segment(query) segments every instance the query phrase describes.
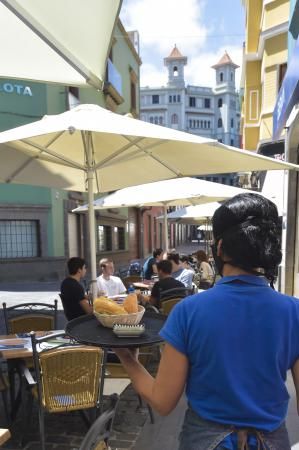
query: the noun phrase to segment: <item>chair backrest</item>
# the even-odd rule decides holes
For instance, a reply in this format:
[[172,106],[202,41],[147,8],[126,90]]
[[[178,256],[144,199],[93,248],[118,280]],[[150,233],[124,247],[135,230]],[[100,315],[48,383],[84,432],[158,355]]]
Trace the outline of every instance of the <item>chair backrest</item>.
[[54,299],[54,304],[40,303],[27,303],[19,304],[9,307],[7,307],[6,303],[3,303],[3,311],[6,330],[6,334],[24,333],[28,333],[32,331],[44,331],[55,330],[57,327],[57,309],[58,301]]
[[99,416],[88,431],[85,437],[80,446],[79,450],[93,450],[108,449],[108,442],[111,432],[117,406],[120,397],[116,394],[110,395],[110,405],[108,409]]
[[174,306],[180,301],[182,300],[182,297],[175,297],[177,298],[173,298],[163,301],[161,304],[160,311],[164,314],[168,315],[171,311]]
[[177,287],[169,289],[160,292],[160,299],[161,301],[165,301],[166,299],[179,298],[183,298],[191,294],[192,294],[192,289],[191,289],[184,287]]
[[136,275],[131,275],[133,276],[128,276],[122,279],[123,282],[126,288],[127,290],[131,284],[135,282],[141,282],[142,280],[142,278],[140,276]]
[[99,386],[101,374],[101,366],[103,354],[102,349],[95,347],[64,344],[60,344],[55,348],[53,348],[53,335],[37,338],[35,333],[31,333],[31,337],[35,370],[36,374],[39,404],[40,408],[44,407],[49,412],[64,412],[72,410],[79,410],[96,406],[99,395]]

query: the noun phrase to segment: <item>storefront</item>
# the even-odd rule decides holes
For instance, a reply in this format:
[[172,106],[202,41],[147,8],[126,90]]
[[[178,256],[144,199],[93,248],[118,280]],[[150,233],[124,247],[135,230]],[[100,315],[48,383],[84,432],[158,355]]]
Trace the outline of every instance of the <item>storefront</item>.
[[[273,139],[278,140],[283,130],[285,129],[285,157],[288,162],[298,164],[299,131],[299,41],[297,37],[296,43],[289,58],[288,68],[279,93],[273,114]],[[285,197],[287,204],[287,210],[283,218],[283,245],[285,257],[282,264],[281,289],[284,292],[291,295],[299,296],[299,194],[298,172],[291,171],[286,175],[285,192]]]

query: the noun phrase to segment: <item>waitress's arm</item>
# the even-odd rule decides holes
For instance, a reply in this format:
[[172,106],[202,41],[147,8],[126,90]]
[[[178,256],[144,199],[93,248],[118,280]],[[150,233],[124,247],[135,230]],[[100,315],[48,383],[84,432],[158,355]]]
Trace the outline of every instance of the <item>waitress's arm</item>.
[[156,378],[153,378],[138,361],[137,356],[137,352],[134,353],[127,349],[113,349],[119,358],[131,378],[134,389],[161,415],[167,415],[175,408],[184,390],[188,371],[188,361],[186,356],[178,351],[166,342],[159,366]]
[[295,388],[296,392],[297,406],[297,412],[299,416],[299,359],[297,359],[291,370],[292,370],[292,375]]

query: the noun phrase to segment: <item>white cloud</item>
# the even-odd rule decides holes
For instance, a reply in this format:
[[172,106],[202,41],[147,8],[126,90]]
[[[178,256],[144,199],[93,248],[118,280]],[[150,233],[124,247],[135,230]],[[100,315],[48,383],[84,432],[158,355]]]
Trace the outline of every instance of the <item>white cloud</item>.
[[[167,82],[168,72],[167,74],[167,69],[166,67],[162,68],[157,67],[153,64],[149,63],[143,63],[141,67],[140,76],[141,79],[140,84],[143,87],[157,87],[166,86]],[[161,65],[162,67],[162,62]]]
[[[208,25],[204,22],[204,14],[205,0],[124,0],[121,14],[121,18],[127,30],[138,30],[140,37],[140,55],[143,62],[141,69],[141,86],[147,86],[154,87],[166,85],[168,74],[163,61],[164,57],[168,56],[175,44],[184,56],[188,57],[188,63],[185,69],[185,80],[186,84],[209,86],[215,86],[215,71],[211,67],[223,56],[225,49],[236,64],[241,65],[242,59],[242,48],[230,45],[223,47],[221,41],[216,52],[209,50],[209,36],[215,34],[215,30],[224,32],[223,20],[214,18]],[[236,72],[236,86],[239,87],[240,74],[241,70],[239,68]]]
[[176,42],[182,53],[189,54],[204,46],[208,30],[207,26],[203,24],[203,16],[202,12],[204,3],[196,0],[124,0],[121,17],[127,29],[138,29],[140,36],[140,41],[142,49],[152,48],[154,47],[155,51],[164,57],[168,55]]
[[[215,86],[215,70],[211,66],[217,63],[223,55],[225,51],[227,51],[233,62],[241,67],[242,61],[242,48],[235,46],[226,46],[220,48],[216,53],[206,52],[202,52],[188,61],[188,64],[185,68],[185,80],[186,84],[208,86],[212,87]],[[237,69],[236,74],[236,87],[239,88],[241,72],[241,69]]]

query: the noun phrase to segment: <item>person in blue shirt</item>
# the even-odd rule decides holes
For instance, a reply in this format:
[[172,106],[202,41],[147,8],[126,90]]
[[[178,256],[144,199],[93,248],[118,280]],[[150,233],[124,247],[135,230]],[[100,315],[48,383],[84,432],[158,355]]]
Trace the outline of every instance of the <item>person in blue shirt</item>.
[[276,206],[269,200],[255,193],[238,195],[222,204],[212,217],[214,241],[212,248],[215,263],[222,278],[211,289],[184,299],[175,306],[160,333],[166,342],[156,378],[152,377],[138,362],[137,352],[126,349],[116,351],[130,377],[137,392],[161,414],[166,415],[172,411],[185,390],[188,402],[188,407],[180,436],[179,450],[245,449],[291,450],[285,423],[289,397],[285,384],[287,372],[291,368],[297,395],[299,394],[299,300],[275,291],[273,285],[281,258],[280,236],[281,228]]
[[184,284],[185,288],[191,289],[192,287],[192,283],[194,275],[194,271],[189,269],[185,268],[181,262],[179,253],[168,253],[167,256],[167,260],[171,262],[172,266],[172,272],[171,276],[178,281],[179,281]]

